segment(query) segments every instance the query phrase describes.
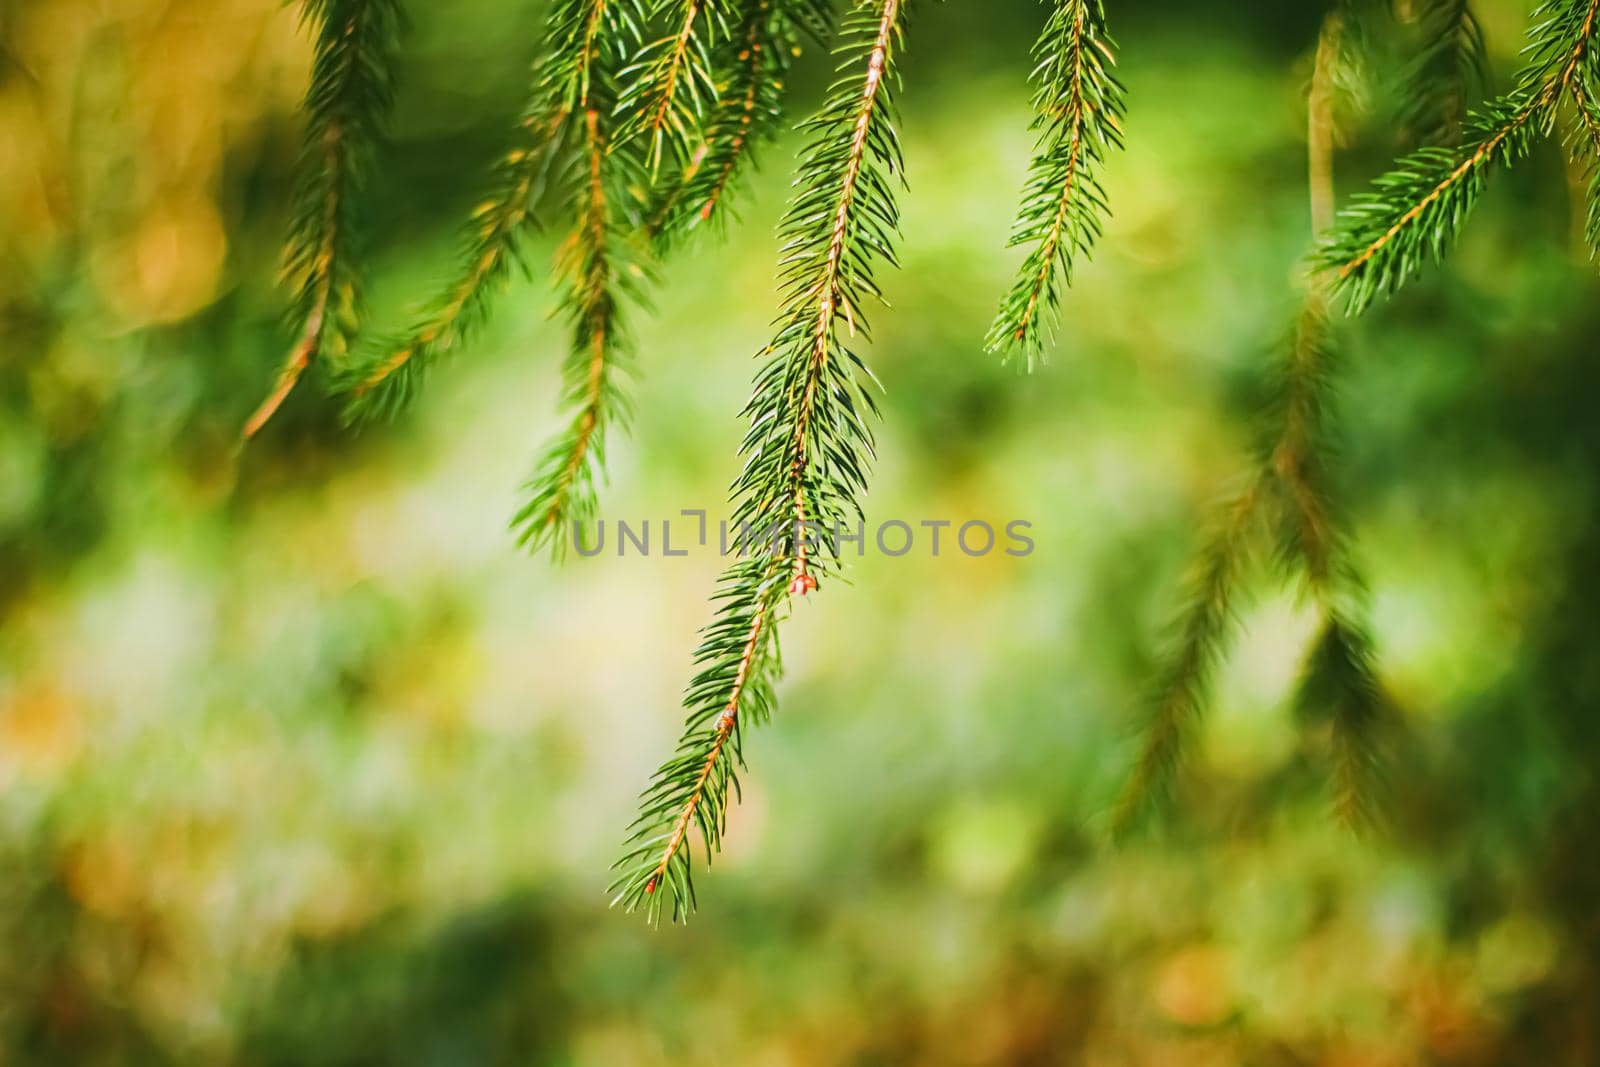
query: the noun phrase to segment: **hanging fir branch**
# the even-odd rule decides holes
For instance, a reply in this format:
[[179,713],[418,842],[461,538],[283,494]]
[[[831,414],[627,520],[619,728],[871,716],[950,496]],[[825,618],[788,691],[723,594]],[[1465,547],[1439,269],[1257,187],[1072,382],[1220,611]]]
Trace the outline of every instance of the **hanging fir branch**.
[[[1299,573],[1321,617],[1321,633],[1297,701],[1304,722],[1328,721],[1333,742],[1336,809],[1353,821],[1367,809],[1357,791],[1377,764],[1378,687],[1371,644],[1363,620],[1362,585],[1352,560],[1331,484],[1334,349],[1326,272],[1313,271],[1266,414],[1267,433],[1248,490],[1229,506],[1196,570],[1180,626],[1180,637],[1143,736],[1142,750],[1112,821],[1115,832],[1124,831],[1151,803],[1169,798],[1176,772],[1207,700],[1211,676],[1226,651],[1235,623],[1232,605],[1244,563],[1250,559],[1254,536],[1268,523],[1276,536],[1277,562],[1285,573]],[[1340,95],[1360,92],[1351,75],[1360,60],[1348,47],[1346,13],[1337,9],[1323,20],[1307,107],[1309,201],[1313,235],[1327,229],[1333,215],[1333,149],[1340,139],[1335,115]]]
[[554,161],[567,118],[567,113],[525,115],[519,127],[523,135],[518,146],[506,152],[496,163],[493,194],[475,208],[462,240],[462,270],[409,332],[384,344],[383,351],[345,377],[346,419],[352,423],[391,418],[408,407],[419,393],[428,370],[441,357],[465,345],[487,319],[493,299],[520,260],[522,244],[535,223],[531,210],[538,190]]
[[1397,0],[1398,15],[1411,25],[1417,45],[1401,76],[1397,123],[1404,136],[1413,144],[1446,145],[1457,141],[1470,104],[1488,85],[1488,54],[1482,29],[1469,0]]
[[622,90],[615,106],[623,120],[617,139],[623,143],[639,137],[645,141],[645,161],[653,173],[667,156],[681,161],[688,158],[699,142],[702,118],[707,107],[719,96],[713,75],[712,52],[716,40],[727,36],[730,0],[655,0],[651,14],[653,21],[667,21],[672,32],[645,45],[631,65],[621,75]]
[[1600,0],[1550,0],[1537,11],[1527,52],[1528,63],[1513,91],[1470,111],[1459,148],[1428,147],[1408,155],[1341,214],[1342,223],[1322,248],[1318,262],[1334,270],[1352,315],[1365,310],[1378,296],[1391,293],[1419,272],[1424,263],[1440,260],[1478,199],[1494,166],[1511,164],[1528,153],[1535,134],[1550,132],[1558,103],[1586,78],[1593,78],[1595,61],[1593,45]]
[[246,421],[242,438],[251,439],[274,415],[313,361],[342,362],[358,324],[360,304],[359,275],[356,264],[359,199],[366,187],[374,151],[392,103],[391,58],[401,18],[397,0],[303,0],[300,17],[315,33],[311,81],[303,104],[307,119],[304,154],[291,227],[284,254],[285,274],[297,288],[292,312],[298,336],[280,369],[274,387]]
[[604,138],[605,111],[591,102],[584,114],[584,147],[579,159],[581,187],[574,227],[558,257],[558,271],[565,278],[562,306],[572,325],[572,337],[564,369],[564,404],[574,413],[568,426],[548,445],[528,487],[529,500],[512,521],[520,543],[534,550],[548,547],[558,558],[564,550],[568,525],[582,526],[592,521],[596,508],[596,481],[603,466],[606,429],[627,417],[626,403],[617,378],[630,345],[620,311],[623,298],[636,294],[636,279],[644,276],[642,267],[626,258],[628,243],[615,205],[628,196],[632,156],[609,147]]
[[563,186],[574,206],[573,228],[558,257],[559,274],[563,277],[561,304],[572,323],[573,334],[564,370],[564,403],[573,413],[570,423],[547,447],[526,489],[530,499],[512,520],[520,543],[536,551],[547,547],[558,559],[565,549],[567,526],[591,521],[596,509],[596,483],[604,463],[606,429],[627,417],[618,379],[630,342],[621,316],[625,299],[637,296],[637,283],[645,277],[645,266],[629,255],[629,235],[637,223],[637,193],[646,183],[636,150],[613,140],[617,72],[636,43],[645,13],[641,0],[586,0],[591,31],[580,55],[584,66],[573,68],[570,77],[582,119],[582,141]]
[[1322,729],[1326,733],[1333,763],[1332,786],[1334,811],[1346,825],[1356,829],[1376,821],[1378,814],[1376,803],[1381,792],[1385,741],[1393,715],[1376,670],[1376,657],[1371,634],[1364,625],[1340,609],[1326,612],[1305,664],[1294,702],[1296,716],[1304,730]]
[[437,359],[465,345],[486,318],[491,304],[515,265],[520,265],[522,244],[537,222],[532,209],[554,172],[559,172],[588,136],[584,117],[594,82],[626,52],[644,16],[643,0],[557,0],[547,16],[546,46],[532,102],[519,124],[518,143],[497,162],[493,194],[476,208],[465,232],[461,272],[409,333],[393,342],[348,378],[347,416],[354,421],[392,416],[413,401],[429,368]]
[[[1327,427],[1332,400],[1334,355],[1326,271],[1312,270],[1306,281],[1306,291],[1268,412],[1269,442],[1262,450],[1261,465],[1269,487],[1278,499],[1280,558],[1291,567],[1298,561],[1319,601],[1327,604],[1336,579],[1339,528],[1335,523],[1326,471],[1332,446]],[[1307,192],[1312,237],[1327,231],[1335,221],[1334,151],[1343,140],[1339,123],[1340,101],[1365,97],[1359,77],[1362,59],[1351,47],[1352,21],[1343,9],[1336,9],[1323,19],[1307,99]]]
[[1090,255],[1108,212],[1107,199],[1098,174],[1108,150],[1122,147],[1123,88],[1113,73],[1114,57],[1102,0],[1055,0],[1055,7],[1035,47],[1035,127],[1040,133],[1038,153],[1032,163],[1010,245],[1030,247],[1015,284],[1002,302],[985,344],[991,352],[1022,351],[1030,370],[1049,346],[1062,292],[1070,283],[1076,258]]
[[1257,476],[1226,508],[1191,571],[1184,608],[1176,628],[1175,648],[1160,681],[1148,721],[1142,726],[1140,754],[1111,819],[1112,833],[1120,834],[1130,828],[1145,810],[1169,800],[1181,761],[1190,749],[1193,732],[1206,706],[1214,671],[1226,654],[1238,621],[1234,601],[1242,570],[1250,558],[1260,515],[1261,480]]
[[1585,185],[1585,216],[1584,235],[1591,260],[1600,258],[1600,99],[1590,78],[1578,77],[1571,82],[1574,116],[1569,126],[1568,147],[1583,176]]
[[751,425],[742,447],[746,465],[734,484],[734,525],[752,534],[751,554],[724,573],[714,600],[721,606],[695,657],[699,670],[686,695],[687,721],[676,754],[659,768],[643,798],[613,885],[617,904],[645,910],[651,919],[685,917],[694,906],[691,831],[697,831],[708,862],[719,846],[731,795],[737,795],[743,725],[764,720],[771,710],[778,624],[792,597],[809,593],[839,565],[836,535],[858,511],[873,446],[867,415],[875,412],[870,375],[852,344],[868,334],[865,302],[881,295],[871,273],[876,262],[894,263],[892,245],[899,221],[893,186],[904,169],[893,121],[892,88],[904,19],[903,0],[857,0],[842,28],[840,73],[820,113],[804,125],[810,136],[799,167],[795,195],[780,230],[783,309],[746,411]]
[[780,126],[786,78],[804,34],[820,38],[829,0],[745,0],[739,24],[717,51],[713,66],[719,73],[717,102],[706,121],[702,141],[689,155],[675,179],[658,185],[647,216],[646,233],[659,247],[669,246],[673,240],[712,218],[732,184],[758,146],[771,139]]
[[1336,454],[1331,427],[1337,351],[1329,315],[1328,279],[1325,272],[1313,277],[1284,370],[1276,406],[1279,435],[1265,462],[1272,478],[1280,568],[1304,576],[1304,589],[1319,613],[1319,632],[1302,673],[1294,707],[1303,729],[1325,727],[1332,763],[1331,777],[1334,812],[1348,827],[1359,828],[1375,819],[1384,738],[1394,716],[1378,677],[1375,650],[1367,623],[1365,588],[1349,542],[1348,523],[1339,510],[1330,472]]

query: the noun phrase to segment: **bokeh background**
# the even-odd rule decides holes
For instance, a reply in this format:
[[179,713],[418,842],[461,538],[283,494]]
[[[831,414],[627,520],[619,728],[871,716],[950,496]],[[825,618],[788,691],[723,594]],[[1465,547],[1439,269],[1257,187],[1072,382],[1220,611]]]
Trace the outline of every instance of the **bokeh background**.
[[[1323,760],[1288,708],[1312,621],[1281,574],[1253,572],[1244,624],[1172,816],[1119,845],[1105,835],[1186,563],[1208,514],[1248,461],[1253,414],[1294,314],[1307,235],[1303,98],[1322,4],[1127,1],[1113,12],[1129,93],[1128,150],[1107,167],[1116,217],[1073,293],[1053,364],[1030,379],[998,366],[978,344],[1017,257],[1003,243],[1028,154],[1025,54],[1044,14],[1031,0],[924,3],[912,29],[903,122],[910,172],[903,253],[870,356],[887,392],[869,519],[1030,519],[1038,549],[1028,558],[871,554],[788,625],[781,714],[750,740],[746,793],[690,925],[655,931],[606,907],[607,872],[640,787],[679,731],[678,703],[718,559],[574,559],[561,569],[519,554],[505,528],[537,445],[553,428],[562,330],[549,321],[548,238],[482,341],[435,376],[421,406],[398,424],[350,434],[313,380],[243,454],[236,436],[291,341],[274,275],[298,149],[297,105],[310,54],[292,9],[270,0],[10,0],[0,18],[0,1064],[631,1064],[1576,1065],[1600,1061],[1600,419],[1600,287],[1575,238],[1574,173],[1553,145],[1496,182],[1447,267],[1345,331],[1343,469],[1387,684],[1404,715],[1381,827],[1357,836],[1330,818]],[[635,520],[721,506],[741,428],[737,417],[767,325],[791,140],[770,150],[731,230],[671,262],[640,335],[634,433],[614,443],[604,515]],[[394,131],[371,200],[374,322],[394,326],[449,273],[455,233],[520,107],[543,5],[522,0],[411,4]],[[1401,146],[1378,93],[1338,163],[1345,196]],[[1527,12],[1521,0],[1476,0],[1504,88]],[[809,54],[794,79],[802,110],[816,101],[826,64]]]

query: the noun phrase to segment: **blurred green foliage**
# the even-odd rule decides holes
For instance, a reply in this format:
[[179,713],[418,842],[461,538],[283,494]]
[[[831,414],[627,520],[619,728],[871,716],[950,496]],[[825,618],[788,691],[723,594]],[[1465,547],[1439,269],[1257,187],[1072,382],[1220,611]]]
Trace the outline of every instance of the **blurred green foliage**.
[[[1291,318],[1307,236],[1302,99],[1321,5],[1130,2],[1115,20],[1129,92],[1128,151],[1106,167],[1116,217],[1073,292],[1053,365],[1025,380],[980,354],[981,335],[1015,262],[1003,242],[1027,158],[1025,52],[1043,14],[1029,1],[925,4],[912,31],[904,103],[910,178],[902,270],[892,275],[872,357],[888,392],[869,519],[1030,519],[1039,547],[1031,557],[869,556],[788,628],[782,713],[748,743],[754,771],[694,923],[657,933],[605,910],[606,871],[639,784],[678,731],[677,701],[717,559],[576,559],[560,571],[517,555],[505,526],[533,448],[551,427],[559,349],[540,249],[483,343],[441,372],[414,416],[352,437],[312,387],[243,455],[234,440],[290,340],[273,271],[292,178],[307,47],[289,9],[259,0],[48,0],[0,5],[0,1060],[2,1064],[1591,1064],[1600,1054],[1600,624],[1600,449],[1597,285],[1574,236],[1573,176],[1551,148],[1495,185],[1448,267],[1352,327],[1343,401],[1344,467],[1385,675],[1407,716],[1381,831],[1355,838],[1327,817],[1323,784],[1287,710],[1310,623],[1290,588],[1260,580],[1173,820],[1116,847],[1102,834],[1199,518],[1242,467],[1257,402]],[[633,438],[615,443],[603,514],[632,519],[718,505],[732,472],[753,349],[765,335],[789,145],[771,154],[740,226],[671,263],[642,338]],[[393,140],[376,190],[376,316],[394,322],[447,272],[454,233],[523,98],[540,5],[466,0],[414,8]],[[1343,192],[1382,167],[1398,147],[1378,108],[1339,161]],[[1523,4],[1482,0],[1497,76],[1514,66]],[[797,71],[800,106],[815,100],[826,66],[810,55]]]

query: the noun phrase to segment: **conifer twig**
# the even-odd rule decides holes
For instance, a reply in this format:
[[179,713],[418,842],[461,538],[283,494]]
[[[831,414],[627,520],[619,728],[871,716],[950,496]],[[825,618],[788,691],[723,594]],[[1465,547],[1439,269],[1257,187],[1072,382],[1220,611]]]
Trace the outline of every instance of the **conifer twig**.
[[1112,833],[1125,833],[1151,805],[1167,799],[1194,725],[1204,707],[1214,669],[1225,653],[1237,620],[1233,604],[1241,571],[1249,556],[1263,488],[1259,475],[1225,507],[1222,517],[1192,569],[1186,603],[1178,629],[1177,645],[1160,683],[1151,716],[1144,726],[1140,755],[1111,819]]
[[[1312,269],[1306,280],[1306,292],[1295,325],[1272,418],[1276,439],[1266,452],[1264,468],[1286,503],[1285,555],[1304,566],[1309,583],[1320,594],[1332,586],[1336,535],[1322,471],[1328,443],[1323,429],[1332,385],[1327,271]],[[1312,238],[1332,226],[1335,216],[1334,151],[1339,139],[1335,96],[1344,79],[1346,20],[1343,12],[1337,9],[1325,17],[1319,38],[1307,101],[1307,183]]]
[[[1302,572],[1324,622],[1314,666],[1319,671],[1320,687],[1303,686],[1297,701],[1306,713],[1328,714],[1333,725],[1342,814],[1356,811],[1349,787],[1357,765],[1375,763],[1372,729],[1377,686],[1370,641],[1359,619],[1359,580],[1350,561],[1326,472],[1331,445],[1327,428],[1332,392],[1332,354],[1327,271],[1311,270],[1272,406],[1268,410],[1269,434],[1249,489],[1232,504],[1197,566],[1177,646],[1145,734],[1143,748],[1113,819],[1113,831],[1125,831],[1152,800],[1168,796],[1192,726],[1204,707],[1210,676],[1225,650],[1233,621],[1230,602],[1259,517],[1270,516],[1277,530],[1282,564]],[[1313,236],[1327,228],[1333,215],[1333,151],[1338,140],[1335,95],[1346,88],[1345,14],[1337,9],[1323,20],[1307,103],[1307,185]]]
[[248,441],[272,418],[314,359],[343,357],[355,328],[359,302],[359,277],[354,260],[355,201],[366,182],[375,145],[392,102],[391,55],[401,16],[395,0],[304,0],[300,18],[313,27],[316,36],[311,79],[304,104],[307,117],[306,148],[294,219],[285,250],[285,273],[298,282],[294,313],[298,335],[269,392],[243,425],[241,437]]
[[1472,100],[1489,83],[1486,38],[1469,0],[1409,0],[1395,5],[1412,25],[1419,45],[1402,74],[1398,123],[1413,144],[1451,144],[1458,138]]
[[625,266],[620,263],[613,199],[625,194],[618,172],[628,156],[615,154],[604,138],[602,110],[590,105],[584,112],[585,138],[581,157],[582,185],[574,227],[560,254],[560,271],[567,279],[563,303],[572,322],[573,335],[564,372],[566,380],[565,403],[575,411],[569,426],[551,442],[527,488],[531,497],[512,521],[520,543],[534,550],[547,547],[558,557],[564,552],[566,527],[590,521],[596,507],[595,480],[603,465],[606,426],[627,414],[616,378],[628,342],[620,318],[620,297],[631,291]]
[[1471,110],[1464,125],[1464,138],[1459,148],[1428,147],[1409,154],[1342,213],[1340,227],[1327,239],[1319,255],[1319,263],[1334,270],[1352,314],[1361,312],[1379,296],[1390,293],[1417,274],[1424,263],[1440,259],[1486,185],[1487,172],[1495,165],[1508,165],[1528,153],[1534,132],[1549,130],[1557,103],[1589,73],[1594,63],[1593,41],[1600,12],[1600,0],[1548,0],[1536,13],[1524,70],[1512,92]]
[[617,113],[624,117],[617,139],[622,143],[639,136],[646,141],[645,162],[653,174],[669,150],[681,159],[694,149],[704,108],[718,97],[712,73],[711,51],[717,36],[726,36],[727,0],[656,0],[652,16],[671,17],[672,33],[647,44],[622,76],[624,87],[617,100]]
[[719,847],[731,794],[738,792],[742,726],[769,716],[777,664],[776,624],[791,598],[808,594],[838,565],[837,551],[810,548],[817,532],[838,534],[846,515],[857,514],[873,440],[864,416],[874,411],[868,371],[845,339],[869,331],[862,303],[880,293],[870,274],[875,261],[893,262],[892,241],[899,225],[891,178],[904,170],[893,122],[892,82],[904,19],[904,0],[854,0],[839,45],[841,74],[818,115],[803,127],[811,134],[796,177],[797,192],[781,226],[783,311],[746,411],[751,423],[743,444],[746,464],[734,484],[734,523],[758,539],[753,552],[724,573],[714,599],[722,605],[696,653],[698,671],[684,699],[688,719],[675,756],[657,769],[616,869],[615,902],[658,920],[664,912],[681,919],[694,907],[691,829],[698,829],[707,862]]
[[[1333,747],[1335,812],[1348,826],[1358,826],[1370,817],[1370,785],[1378,766],[1381,695],[1371,637],[1364,620],[1364,588],[1351,555],[1327,473],[1334,446],[1328,428],[1332,408],[1334,347],[1329,312],[1330,272],[1313,268],[1285,366],[1274,417],[1278,437],[1266,455],[1265,466],[1276,488],[1280,549],[1285,565],[1301,570],[1321,617],[1320,629],[1294,702],[1303,722],[1327,721]],[[1344,18],[1337,10],[1325,18],[1308,103],[1308,179],[1313,237],[1333,224],[1333,148],[1338,139],[1333,98],[1341,64]]]
[[581,149],[587,135],[586,116],[593,89],[616,69],[644,18],[643,0],[556,0],[547,17],[546,44],[532,101],[519,126],[519,143],[498,161],[493,194],[476,208],[466,231],[461,272],[418,325],[348,377],[347,416],[353,420],[392,416],[414,398],[427,371],[437,359],[463,345],[486,318],[491,301],[520,259],[523,240],[538,223],[532,208],[548,182],[557,177],[575,201],[579,184],[562,170]]
[[571,70],[566,98],[576,89],[576,106],[582,113],[582,138],[570,178],[575,223],[559,259],[565,280],[562,302],[573,324],[573,335],[565,368],[565,403],[575,411],[570,424],[548,446],[528,486],[529,500],[512,520],[520,543],[534,550],[547,548],[558,558],[564,553],[566,526],[585,523],[596,511],[596,479],[604,464],[606,428],[628,414],[618,384],[618,370],[629,343],[620,317],[624,298],[638,295],[632,279],[645,276],[644,266],[624,260],[623,220],[629,215],[635,188],[645,184],[636,152],[610,139],[617,92],[614,80],[646,14],[640,0],[588,0],[587,27],[576,65]]
[[1035,129],[1040,131],[1038,155],[1033,160],[1010,245],[1031,247],[1015,283],[1002,302],[985,344],[992,353],[1021,349],[1030,370],[1048,346],[1063,289],[1070,284],[1076,257],[1090,255],[1109,209],[1098,171],[1108,150],[1122,147],[1123,88],[1113,73],[1114,58],[1102,0],[1055,0],[1055,7],[1035,47]]
[[713,67],[722,73],[717,101],[705,121],[702,142],[690,153],[676,179],[658,187],[647,215],[646,235],[660,247],[711,218],[757,146],[770,139],[778,129],[786,77],[799,48],[802,30],[815,34],[826,13],[826,0],[744,0],[739,25],[718,50]]
[[1580,77],[1574,79],[1570,85],[1576,118],[1568,138],[1570,151],[1585,180],[1584,236],[1591,260],[1600,257],[1600,104],[1588,79]]
[[1388,701],[1377,673],[1372,637],[1366,628],[1344,609],[1327,610],[1304,667],[1294,701],[1297,716],[1304,726],[1326,725],[1332,753],[1333,806],[1339,819],[1354,830],[1376,821],[1375,799],[1382,779],[1384,739],[1391,717]]
[[526,114],[519,124],[520,143],[497,160],[493,194],[477,206],[464,233],[461,271],[415,327],[401,337],[390,340],[379,353],[346,376],[346,418],[352,422],[393,417],[415,400],[428,370],[437,359],[465,345],[486,319],[492,300],[520,259],[523,241],[536,222],[532,206],[557,159],[571,113],[565,106]]

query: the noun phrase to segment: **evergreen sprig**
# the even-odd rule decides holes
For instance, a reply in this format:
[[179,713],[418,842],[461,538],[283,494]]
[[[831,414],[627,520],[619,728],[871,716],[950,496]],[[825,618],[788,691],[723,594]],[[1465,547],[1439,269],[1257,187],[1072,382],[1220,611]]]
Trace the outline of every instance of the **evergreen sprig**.
[[672,32],[646,44],[618,79],[623,87],[615,106],[622,123],[617,136],[620,143],[643,138],[646,164],[653,173],[668,156],[680,161],[687,159],[699,142],[701,125],[706,109],[717,100],[718,90],[713,74],[712,52],[717,40],[728,35],[731,0],[655,0],[650,15],[653,22],[667,21]]
[[1240,576],[1252,557],[1261,518],[1259,503],[1263,490],[1259,474],[1226,505],[1187,577],[1184,607],[1176,623],[1172,653],[1157,683],[1151,711],[1141,731],[1139,755],[1111,819],[1113,833],[1126,832],[1144,811],[1169,801],[1180,765],[1192,745],[1192,736],[1208,700],[1213,674],[1227,652],[1238,622],[1236,601]]
[[1368,622],[1366,587],[1351,548],[1348,520],[1340,511],[1331,470],[1337,455],[1332,425],[1338,356],[1329,313],[1326,277],[1313,278],[1279,391],[1278,412],[1279,437],[1267,461],[1275,476],[1279,521],[1278,544],[1280,568],[1304,575],[1304,589],[1319,614],[1319,631],[1304,666],[1294,704],[1300,725],[1308,732],[1325,725],[1332,766],[1330,775],[1334,811],[1346,825],[1356,830],[1376,820],[1386,741],[1397,716],[1379,677],[1376,651]]
[[1247,489],[1228,504],[1193,569],[1175,643],[1141,739],[1141,750],[1113,817],[1114,832],[1126,831],[1143,813],[1166,802],[1205,707],[1216,666],[1225,658],[1237,626],[1236,599],[1245,568],[1259,557],[1262,538],[1269,535],[1276,571],[1298,576],[1319,617],[1319,630],[1293,702],[1303,728],[1326,724],[1331,742],[1334,807],[1352,827],[1371,820],[1372,786],[1380,768],[1381,743],[1390,714],[1375,667],[1376,656],[1365,620],[1365,588],[1353,558],[1330,470],[1335,453],[1332,428],[1336,361],[1325,283],[1312,280],[1263,420],[1268,431]]
[[664,912],[681,919],[694,907],[691,830],[698,830],[708,863],[720,844],[730,798],[737,794],[744,725],[769,716],[777,661],[777,628],[793,597],[807,594],[839,566],[837,535],[858,508],[874,443],[867,418],[876,411],[870,374],[853,345],[869,335],[865,304],[881,294],[872,272],[879,262],[893,264],[898,215],[894,189],[904,168],[894,123],[892,91],[905,17],[903,0],[856,0],[841,29],[839,74],[820,112],[803,126],[809,135],[796,178],[797,191],[780,228],[782,311],[746,410],[751,425],[742,445],[746,465],[733,484],[735,525],[749,534],[744,557],[722,575],[714,600],[721,606],[696,655],[698,671],[686,694],[687,721],[676,753],[656,771],[616,869],[615,901],[658,920]]
[[646,233],[662,249],[714,216],[723,217],[716,210],[758,146],[772,138],[779,128],[788,72],[805,36],[821,37],[829,5],[828,0],[744,0],[738,25],[718,48],[712,63],[718,73],[718,100],[705,121],[702,140],[686,159],[675,179],[657,185],[647,217]]
[[307,118],[302,163],[290,230],[284,252],[284,274],[296,287],[291,312],[298,336],[280,369],[271,391],[246,421],[241,436],[249,440],[271,419],[313,361],[322,360],[339,365],[346,355],[360,317],[360,274],[357,264],[360,197],[368,184],[373,156],[393,100],[391,60],[401,20],[398,0],[303,0],[300,18],[315,34],[311,79],[303,107]]
[[1417,45],[1402,73],[1397,121],[1400,128],[1413,144],[1448,144],[1458,137],[1470,104],[1489,83],[1486,39],[1469,0],[1408,0],[1403,6],[1403,16],[1410,22]]
[[632,252],[638,243],[630,239],[640,225],[640,193],[647,181],[638,151],[617,139],[620,70],[637,46],[649,12],[645,0],[583,0],[585,34],[553,95],[560,107],[580,115],[581,141],[562,186],[573,213],[573,226],[558,258],[562,308],[572,324],[572,339],[564,366],[564,405],[573,412],[569,424],[548,444],[527,488],[529,500],[512,520],[520,542],[534,551],[546,547],[559,559],[565,548],[564,530],[591,520],[597,507],[596,483],[603,467],[607,429],[626,421],[628,410],[619,379],[632,345],[622,316],[626,302],[639,299],[639,284],[648,277],[648,265]]
[[580,189],[573,229],[558,255],[558,274],[564,279],[560,306],[571,323],[572,337],[563,369],[563,404],[573,412],[570,423],[548,444],[526,488],[530,498],[512,521],[520,543],[535,551],[546,547],[559,559],[566,545],[565,531],[592,521],[597,506],[596,483],[604,465],[606,428],[624,422],[629,412],[618,380],[632,345],[622,315],[624,301],[638,297],[638,284],[645,276],[645,267],[630,256],[626,212],[618,208],[631,197],[630,187],[639,180],[635,156],[607,144],[605,137],[606,112],[592,103],[584,113],[584,145],[578,160]]
[[1592,259],[1600,258],[1600,99],[1596,95],[1595,83],[1590,78],[1578,77],[1571,83],[1574,116],[1569,128],[1567,141],[1570,152],[1585,178],[1585,215],[1584,236]]
[[1331,752],[1334,810],[1349,827],[1361,827],[1377,820],[1376,804],[1382,782],[1386,742],[1395,717],[1376,668],[1376,654],[1371,633],[1359,616],[1339,607],[1326,611],[1305,663],[1294,699],[1295,714],[1304,730],[1324,729]]
[[[1364,622],[1363,585],[1353,562],[1332,482],[1335,350],[1326,273],[1313,270],[1263,421],[1266,430],[1247,489],[1229,505],[1196,566],[1179,624],[1179,635],[1143,735],[1141,751],[1112,821],[1119,833],[1156,802],[1169,799],[1176,773],[1208,699],[1211,676],[1227,651],[1237,622],[1234,606],[1238,584],[1262,530],[1274,535],[1276,564],[1284,574],[1299,574],[1320,615],[1320,632],[1295,700],[1303,724],[1328,721],[1333,742],[1335,808],[1353,824],[1366,816],[1364,787],[1376,769],[1381,701],[1371,640]],[[1339,8],[1324,19],[1307,105],[1308,185],[1313,234],[1327,228],[1333,208],[1333,149],[1338,140],[1338,97],[1361,92],[1352,72],[1362,60],[1347,44],[1349,21]]]
[[522,246],[534,224],[533,203],[556,158],[556,146],[567,116],[528,114],[521,121],[519,144],[496,160],[492,194],[475,208],[462,235],[461,270],[408,332],[385,341],[378,352],[345,375],[342,385],[346,398],[345,419],[352,424],[392,418],[410,406],[420,392],[429,370],[438,359],[463,347],[486,322],[493,300],[515,267],[521,266]]
[[1441,259],[1485,187],[1489,173],[1496,165],[1509,165],[1527,154],[1536,134],[1551,132],[1558,103],[1594,74],[1595,52],[1593,46],[1600,0],[1550,0],[1536,11],[1524,70],[1513,91],[1470,110],[1459,148],[1427,147],[1408,155],[1341,213],[1341,224],[1321,248],[1319,263],[1333,271],[1352,315],[1365,310],[1379,296],[1392,293],[1421,270],[1423,264]]
[[989,331],[985,346],[994,353],[1021,350],[1031,370],[1050,344],[1063,290],[1070,284],[1076,258],[1090,255],[1109,209],[1099,173],[1107,151],[1122,148],[1123,88],[1113,73],[1115,60],[1102,0],[1055,0],[1055,7],[1034,49],[1035,117],[1033,128],[1039,131],[1038,151],[1032,163],[1010,245],[1031,248]]
[[[589,137],[585,116],[592,91],[631,49],[645,15],[644,0],[558,0],[547,15],[546,44],[530,106],[518,125],[518,142],[496,163],[492,194],[478,206],[465,230],[460,272],[408,334],[393,340],[347,379],[347,417],[353,421],[391,417],[414,400],[429,369],[437,360],[466,344],[487,318],[491,304],[515,266],[522,266],[522,245],[539,223],[532,209],[555,175],[576,173],[571,162]],[[583,195],[569,176],[559,201],[573,204]]]

